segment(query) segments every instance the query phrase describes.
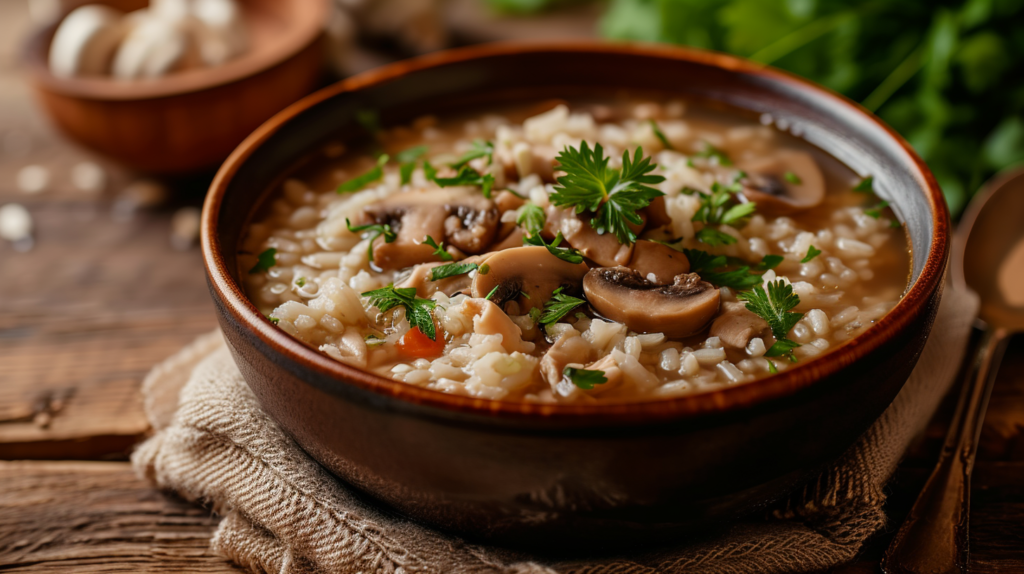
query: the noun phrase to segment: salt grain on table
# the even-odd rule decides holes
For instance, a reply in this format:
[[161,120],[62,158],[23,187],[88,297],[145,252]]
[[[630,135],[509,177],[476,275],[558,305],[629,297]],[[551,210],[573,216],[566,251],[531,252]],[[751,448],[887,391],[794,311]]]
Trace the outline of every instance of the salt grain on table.
[[75,165],[71,171],[71,180],[73,185],[78,189],[85,192],[94,193],[102,192],[107,187],[107,173],[102,167],[95,163],[90,161],[85,161]]
[[200,217],[201,213],[199,209],[195,207],[184,207],[174,213],[171,223],[171,243],[174,248],[183,251],[189,249],[199,237],[200,225]]
[[39,165],[29,165],[20,169],[17,175],[17,185],[20,190],[25,193],[35,194],[46,190],[50,182],[50,173],[48,169]]

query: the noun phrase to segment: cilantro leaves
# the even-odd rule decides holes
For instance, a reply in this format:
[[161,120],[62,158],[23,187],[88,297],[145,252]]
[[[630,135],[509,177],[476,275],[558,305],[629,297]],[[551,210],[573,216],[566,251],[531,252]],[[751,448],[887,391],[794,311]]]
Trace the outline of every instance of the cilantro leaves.
[[276,264],[276,255],[277,251],[276,248],[269,248],[258,255],[258,261],[249,271],[250,274],[267,271]]
[[589,370],[580,368],[568,367],[563,368],[563,377],[571,382],[580,389],[587,390],[592,390],[596,385],[605,384],[608,380],[603,371],[597,370]]
[[577,149],[567,145],[556,159],[560,164],[555,168],[566,173],[556,179],[558,184],[549,198],[554,205],[574,208],[576,213],[587,211],[596,214],[589,222],[600,235],[607,232],[613,233],[622,244],[635,243],[637,237],[628,224],[640,225],[643,221],[637,211],[648,206],[653,199],[665,194],[649,186],[664,181],[664,177],[649,174],[658,167],[651,163],[651,158],[644,158],[642,147],[636,149],[632,159],[627,151],[623,153],[622,170],[610,169],[601,144],[596,144],[592,150],[584,140]]
[[433,341],[436,341],[436,331],[432,312],[436,305],[435,300],[416,297],[416,288],[397,288],[392,283],[386,287],[361,293],[361,295],[370,299],[370,303],[383,313],[399,306],[406,308],[406,317],[412,327],[416,327]]
[[544,325],[551,324],[557,322],[569,313],[586,302],[586,300],[564,294],[562,286],[553,291],[552,298],[544,303],[544,311],[537,322]]

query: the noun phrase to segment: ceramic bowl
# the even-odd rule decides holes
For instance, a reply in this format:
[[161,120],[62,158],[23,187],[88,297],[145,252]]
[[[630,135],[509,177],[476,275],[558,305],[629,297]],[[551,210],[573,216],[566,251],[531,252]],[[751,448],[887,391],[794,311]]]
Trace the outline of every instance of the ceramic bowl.
[[[498,44],[444,52],[384,67],[324,89],[283,111],[250,136],[223,165],[211,187],[203,212],[202,243],[209,283],[224,334],[239,369],[265,409],[312,456],[341,479],[416,520],[477,539],[530,547],[602,546],[675,537],[756,511],[784,495],[850,446],[892,401],[914,366],[933,322],[949,248],[949,216],[939,189],[925,165],[902,138],[861,107],[806,80],[727,55],[679,48],[616,44]],[[913,253],[909,288],[895,309],[860,335],[819,358],[760,381],[692,396],[620,404],[553,405],[473,399],[410,386],[349,367],[308,348],[268,322],[244,296],[236,263],[236,248],[254,206],[300,159],[316,152],[328,139],[355,137],[353,113],[368,108],[380,110],[383,125],[403,124],[419,115],[529,97],[567,97],[624,90],[654,90],[774,117],[860,174],[870,174],[905,223]]]
[[[24,51],[23,62],[38,101],[57,127],[81,144],[133,168],[161,174],[183,174],[216,167],[250,133],[277,112],[314,90],[323,74],[324,50],[321,40],[329,6],[328,0],[241,0],[242,5],[251,47],[246,53],[218,67],[189,70],[154,79],[121,81],[105,77],[61,78],[50,74],[47,63],[48,51],[57,23],[42,28],[31,36]],[[99,0],[125,12],[147,6],[146,0]]]

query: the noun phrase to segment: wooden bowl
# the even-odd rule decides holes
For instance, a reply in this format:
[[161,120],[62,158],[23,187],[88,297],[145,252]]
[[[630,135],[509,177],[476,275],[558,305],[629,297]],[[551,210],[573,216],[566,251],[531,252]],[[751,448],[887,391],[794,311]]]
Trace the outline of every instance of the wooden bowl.
[[[274,114],[314,90],[323,73],[324,53],[321,39],[329,8],[328,0],[242,0],[242,4],[250,39],[250,48],[245,54],[218,67],[188,70],[155,79],[124,81],[104,77],[60,78],[50,74],[47,63],[48,51],[57,23],[44,27],[31,36],[24,52],[24,61],[36,96],[55,124],[74,140],[131,167],[156,173],[181,174],[217,166],[248,134]],[[145,0],[110,0],[101,2],[127,12],[148,5]]]
[[[522,546],[606,548],[679,536],[765,507],[798,485],[853,444],[891,402],[910,374],[933,323],[949,249],[949,216],[939,188],[923,163],[904,140],[860,106],[805,80],[731,56],[682,48],[575,42],[571,44],[496,44],[439,53],[370,71],[324,89],[285,110],[252,134],[221,167],[206,199],[202,223],[202,246],[211,291],[228,345],[244,377],[266,410],[305,450],[343,480],[414,519],[475,538]],[[652,90],[718,103],[787,121],[807,140],[862,174],[870,174],[904,219],[913,251],[910,287],[894,309],[866,331],[823,356],[763,380],[698,395],[613,404],[557,405],[475,399],[411,386],[349,367],[303,345],[267,321],[244,295],[235,258],[240,239],[255,205],[299,162],[331,139],[355,137],[354,112],[367,108],[379,110],[385,126],[406,122],[421,114],[525,97],[568,97],[625,89]]]

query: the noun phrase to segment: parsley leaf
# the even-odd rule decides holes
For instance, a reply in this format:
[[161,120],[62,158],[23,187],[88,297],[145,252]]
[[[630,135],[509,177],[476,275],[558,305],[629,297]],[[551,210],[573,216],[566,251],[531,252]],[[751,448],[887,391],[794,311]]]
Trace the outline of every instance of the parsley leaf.
[[721,217],[721,223],[731,225],[753,214],[756,209],[756,202],[746,202],[734,205],[727,210]]
[[359,191],[371,183],[380,180],[383,176],[383,167],[389,159],[388,154],[383,154],[378,158],[376,166],[367,172],[345,182],[339,185],[336,190],[339,194]]
[[874,194],[873,183],[873,176],[867,176],[858,183],[853,189],[854,192],[869,194]]
[[361,295],[370,299],[371,305],[376,306],[382,313],[399,306],[406,308],[406,316],[411,326],[415,327],[432,340],[436,341],[436,331],[432,312],[436,305],[435,300],[416,297],[416,288],[395,288],[392,283],[386,287],[361,293]]
[[405,185],[411,182],[411,177],[418,159],[427,153],[429,148],[425,145],[420,145],[402,151],[396,154],[396,161],[400,163],[399,170],[401,180],[401,184]]
[[349,231],[353,233],[367,232],[362,235],[363,239],[368,239],[368,260],[373,263],[373,244],[377,237],[383,236],[385,243],[390,243],[396,241],[397,235],[392,230],[389,224],[369,224],[353,227],[347,217],[346,219],[346,225]]
[[870,217],[877,219],[881,216],[881,211],[890,205],[888,201],[883,200],[871,208],[864,210],[864,213]]
[[788,339],[779,339],[765,352],[765,356],[767,357],[788,356],[792,361],[795,357],[792,355],[792,351],[796,348],[801,346],[800,344]]
[[546,221],[546,216],[544,210],[539,206],[533,203],[526,203],[520,210],[515,222],[521,226],[528,236],[534,236],[540,233],[544,226]]
[[259,254],[257,262],[249,271],[250,274],[267,271],[276,264],[276,255],[277,251],[276,248],[269,248]]
[[803,316],[803,313],[789,311],[800,303],[799,296],[793,293],[793,286],[781,280],[769,282],[766,289],[760,286],[756,287],[751,291],[738,294],[738,299],[747,302],[746,308],[756,314],[767,322],[775,338],[780,341],[787,338],[789,332]]
[[801,263],[807,263],[809,262],[822,253],[823,252],[812,245],[810,245],[806,255],[801,261]]
[[455,163],[449,164],[454,168],[458,169],[473,160],[483,157],[487,157],[487,165],[490,165],[493,161],[494,146],[491,142],[480,139],[477,139],[472,142],[470,149],[457,159]]
[[755,266],[753,270],[760,271],[767,271],[775,268],[784,261],[785,257],[778,255],[772,255],[770,254],[763,257],[760,263]]
[[697,240],[711,246],[729,245],[737,243],[737,239],[731,235],[728,234],[711,227],[704,227],[696,233]]
[[705,271],[700,273],[701,278],[715,285],[722,287],[726,287],[738,291],[749,289],[762,283],[762,279],[760,275],[751,273],[749,266],[743,266],[733,270],[721,272]]
[[542,237],[539,233],[531,236],[523,236],[523,245],[543,246],[553,255],[565,261],[576,264],[582,263],[583,257],[579,251],[573,248],[569,247],[564,248],[558,247],[564,239],[560,230],[554,239],[551,243],[545,243]]
[[649,158],[644,158],[642,148],[637,148],[631,160],[628,152],[623,152],[622,170],[610,169],[601,144],[595,144],[593,151],[584,140],[577,149],[567,145],[556,159],[560,164],[555,168],[566,173],[557,178],[557,185],[550,198],[554,205],[573,207],[578,214],[588,210],[596,215],[589,222],[599,234],[609,232],[615,234],[621,244],[635,243],[637,237],[628,224],[640,225],[644,223],[637,211],[648,206],[653,199],[665,194],[649,186],[664,181],[664,177],[649,174],[658,167]]
[[710,143],[705,141],[703,150],[694,155],[696,157],[710,159],[717,159],[718,164],[722,166],[730,166],[734,164],[725,152]]
[[431,268],[430,281],[437,281],[443,279],[468,273],[481,267],[475,263],[449,263]]
[[463,165],[454,177],[446,178],[440,178],[436,177],[436,171],[431,179],[441,187],[458,186],[477,186],[481,187],[484,197],[490,198],[495,179],[493,175],[489,174],[481,174],[468,165]]
[[790,183],[798,185],[802,183],[802,179],[795,173],[791,171],[786,171],[783,176],[786,181]]
[[684,248],[683,251],[690,263],[691,271],[693,272],[712,271],[717,268],[724,267],[727,262],[726,257],[722,255],[714,256],[705,251]]
[[539,318],[539,323],[545,325],[557,322],[576,308],[586,302],[585,300],[571,296],[562,293],[563,288],[559,287],[553,291],[552,298],[545,302],[543,315]]
[[571,382],[580,389],[587,390],[592,390],[596,385],[605,384],[608,380],[603,371],[597,370],[589,370],[580,368],[568,367],[563,368],[563,377]]
[[437,170],[432,165],[429,161],[423,161],[423,168],[425,177],[428,181],[432,181],[436,180],[436,176]]
[[438,256],[443,260],[447,261],[451,261],[455,258],[443,248],[443,241],[439,244],[429,235],[423,240],[423,244],[436,248],[432,254]]
[[675,150],[674,146],[673,146],[659,127],[656,121],[650,118],[649,122],[655,135],[661,142],[665,149],[670,150]]

